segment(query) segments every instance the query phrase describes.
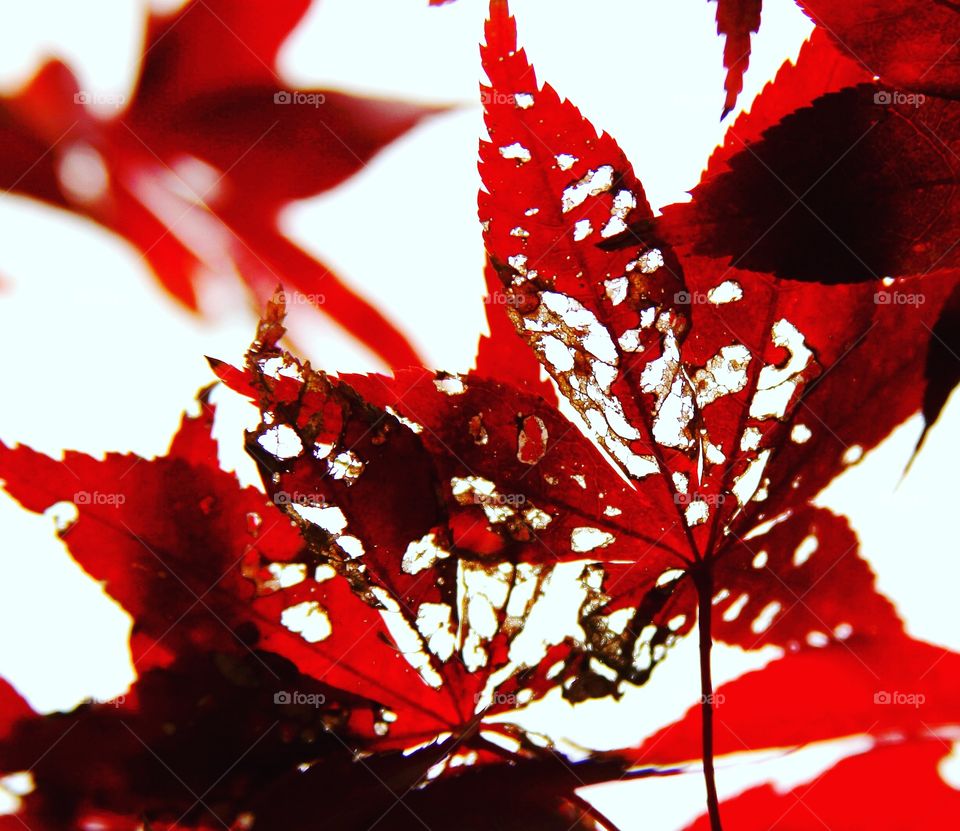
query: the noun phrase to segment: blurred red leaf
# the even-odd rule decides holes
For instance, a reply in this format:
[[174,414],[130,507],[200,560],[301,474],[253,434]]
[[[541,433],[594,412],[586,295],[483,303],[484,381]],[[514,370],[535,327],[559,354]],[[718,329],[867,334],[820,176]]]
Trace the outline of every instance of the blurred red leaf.
[[[278,4],[192,0],[171,16],[152,16],[148,21],[140,79],[130,101],[81,90],[69,69],[57,62],[46,63],[25,90],[0,100],[0,142],[5,150],[0,168],[0,187],[88,216],[134,243],[166,289],[187,306],[195,308],[194,284],[202,268],[239,273],[259,306],[280,280],[336,320],[393,366],[419,363],[413,347],[388,319],[324,266],[284,236],[278,225],[279,212],[287,203],[328,190],[360,170],[376,152],[438,109],[396,101],[362,98],[325,90],[292,90],[275,68],[278,49],[309,7],[307,0],[286,0]],[[110,118],[96,114],[91,105],[116,107]]]

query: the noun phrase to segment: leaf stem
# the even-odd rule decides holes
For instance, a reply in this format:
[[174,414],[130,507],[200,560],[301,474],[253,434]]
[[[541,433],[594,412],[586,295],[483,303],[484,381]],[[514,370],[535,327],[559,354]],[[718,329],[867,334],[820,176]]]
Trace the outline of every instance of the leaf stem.
[[707,798],[707,803],[711,831],[722,831],[718,797],[716,787],[714,764],[713,735],[714,731],[714,696],[711,670],[713,573],[711,561],[700,563],[694,575],[694,579],[698,595],[698,617],[701,694],[702,746],[703,769]]

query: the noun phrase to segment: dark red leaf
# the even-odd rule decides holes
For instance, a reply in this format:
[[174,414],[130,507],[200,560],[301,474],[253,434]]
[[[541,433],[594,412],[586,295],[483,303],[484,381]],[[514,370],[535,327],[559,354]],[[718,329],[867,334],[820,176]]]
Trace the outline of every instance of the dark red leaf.
[[235,823],[264,785],[322,754],[352,758],[345,744],[328,731],[331,726],[346,732],[351,712],[335,700],[329,688],[297,672],[293,665],[266,652],[239,655],[208,653],[179,658],[167,667],[145,671],[129,692],[109,702],[83,705],[72,713],[19,719],[8,739],[0,745],[0,767],[5,773],[30,769],[36,789],[23,800],[30,819],[49,829],[86,827],[96,815],[112,815],[118,827],[135,828],[139,817],[161,827],[165,824],[214,826]]
[[[126,695],[105,703],[84,705],[70,714],[19,717],[8,740],[0,741],[0,771],[31,770],[35,787],[9,822],[57,831],[92,826],[131,831],[147,822],[151,828],[243,828],[251,819],[268,831],[313,827],[313,812],[303,810],[321,797],[325,822],[336,828],[379,826],[404,830],[428,821],[431,828],[594,829],[589,808],[572,793],[577,786],[623,775],[622,764],[614,760],[572,764],[553,754],[508,765],[465,765],[468,755],[462,737],[451,737],[410,752],[389,751],[358,758],[351,749],[351,706],[361,705],[297,672],[293,665],[267,652],[243,657],[209,654],[180,658],[168,668],[148,670]],[[497,800],[482,798],[493,790],[500,794]],[[436,779],[438,764],[449,774]],[[461,817],[465,804],[474,808]]]
[[745,148],[760,140],[764,131],[776,125],[786,116],[797,110],[808,106],[821,96],[851,86],[872,81],[872,76],[836,46],[824,31],[815,28],[809,40],[802,45],[795,63],[786,61],[751,104],[749,110],[741,113],[726,131],[723,143],[714,150],[702,179],[707,180],[729,169],[728,161]]
[[925,424],[923,433],[919,439],[915,453],[919,452],[929,430],[939,417],[950,395],[960,381],[960,286],[956,286],[942,309],[938,318],[930,331],[931,337],[928,350],[925,375],[927,384],[922,405],[922,412]]
[[736,267],[774,273],[783,277],[829,283],[908,276],[957,266],[958,254],[955,245],[960,223],[954,204],[960,166],[955,155],[960,106],[952,100],[929,96],[922,103],[886,100],[889,93],[874,84],[863,84],[818,98],[812,106],[789,115],[746,148],[725,161],[727,172],[704,179],[694,191],[694,202],[665,209],[660,229],[675,245],[688,244],[698,253],[722,257]]
[[904,90],[915,90],[955,98],[960,90],[960,72],[955,51],[960,40],[960,14],[954,2],[923,3],[916,0],[861,0],[852,3],[841,0],[799,0],[799,4],[813,21],[833,38],[838,47],[880,79],[881,84]]
[[0,740],[6,740],[13,726],[20,720],[34,715],[33,710],[14,688],[5,680],[0,677]]
[[[303,775],[289,777],[269,793],[255,812],[269,830],[313,828],[312,820],[304,820],[302,805],[311,803],[319,792],[325,795],[324,819],[334,828],[365,828],[375,824],[396,831],[420,831],[424,828],[454,831],[486,831],[491,828],[506,831],[599,831],[612,825],[597,826],[593,821],[594,809],[573,793],[578,786],[622,775],[622,769],[615,764],[590,762],[574,764],[553,755],[541,760],[519,762],[509,765],[460,766],[425,788],[414,788],[416,777],[433,760],[443,757],[443,743],[416,752],[409,758],[387,755],[376,756],[346,772],[338,759],[335,766],[315,765]],[[344,792],[330,792],[331,782],[339,783]]]
[[[523,560],[523,543],[532,542],[539,551],[528,556],[535,560],[579,559],[586,549],[578,552],[570,539],[576,527],[589,526],[614,536],[594,550],[604,561],[626,556],[632,560],[655,545],[675,554],[683,542],[668,520],[672,505],[663,501],[659,493],[638,492],[625,483],[609,463],[571,422],[539,398],[505,384],[472,375],[448,380],[424,370],[409,370],[391,379],[380,376],[344,376],[344,380],[370,402],[384,408],[389,407],[422,429],[421,440],[433,458],[433,464],[442,481],[474,477],[492,482],[496,488],[491,503],[545,512],[551,519],[538,518],[531,526],[532,537],[514,537]],[[448,510],[455,511],[467,501],[443,491]],[[652,572],[663,562],[650,563]],[[443,389],[460,390],[452,394]]]
[[749,64],[751,35],[757,32],[760,26],[762,0],[716,0],[717,6],[716,15],[717,33],[725,38],[724,49],[724,65],[727,69],[725,84],[726,96],[723,111],[723,117],[734,108],[737,98],[743,87],[743,77]]

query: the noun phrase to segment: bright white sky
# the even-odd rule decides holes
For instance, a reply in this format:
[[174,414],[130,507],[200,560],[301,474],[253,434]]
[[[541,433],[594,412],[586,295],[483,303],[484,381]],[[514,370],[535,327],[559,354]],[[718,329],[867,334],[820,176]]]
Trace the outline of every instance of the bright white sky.
[[[463,0],[443,9],[427,9],[425,0],[322,0],[287,44],[280,61],[293,89],[323,86],[459,104],[457,111],[419,127],[338,190],[289,209],[285,227],[296,240],[325,259],[406,330],[433,365],[454,371],[468,368],[483,323],[480,231],[475,219],[477,139],[483,127],[476,95],[484,1]],[[1,196],[0,201],[0,326],[6,346],[0,438],[56,454],[63,449],[162,453],[196,390],[211,380],[204,354],[238,361],[252,336],[255,319],[227,282],[208,279],[202,297],[213,323],[200,324],[160,292],[133,248],[90,224],[17,197]],[[684,198],[723,131],[721,45],[714,35],[713,5],[699,0],[513,0],[522,38],[542,80],[547,80],[625,147],[656,208]],[[0,593],[0,669],[39,709],[68,709],[86,697],[108,698],[125,690],[131,676],[126,644],[128,619],[71,561],[53,534],[52,519],[30,515],[0,495],[4,572]],[[833,486],[825,502],[851,516],[884,590],[897,601],[914,635],[958,649],[953,592],[960,576],[945,504],[956,489],[944,460],[957,457],[948,433],[960,417],[955,399],[911,472],[901,483],[900,474],[920,429],[914,420]],[[0,29],[0,85],[11,90],[31,75],[44,53],[55,52],[71,62],[89,92],[129,94],[145,10],[138,0],[36,0],[19,6]],[[545,729],[562,729],[570,739],[605,745],[640,738],[696,701],[695,648],[687,642],[655,673],[655,681],[616,710],[596,704],[574,724],[557,708],[540,716]],[[676,831],[702,811],[702,784],[696,775],[604,788],[594,798],[625,830]],[[810,26],[791,0],[767,0],[741,102],[747,103],[808,35]],[[811,777],[851,748],[832,744],[761,765],[743,764],[720,772],[722,796],[770,778],[788,787]],[[319,316],[297,309],[298,344],[316,364],[331,370],[376,370],[378,362]],[[225,417],[219,425],[226,463],[252,482],[253,467],[241,454],[240,430],[249,413],[224,393]],[[721,647],[716,667],[720,681],[777,654],[749,658]],[[372,229],[357,221],[371,204],[389,222]]]

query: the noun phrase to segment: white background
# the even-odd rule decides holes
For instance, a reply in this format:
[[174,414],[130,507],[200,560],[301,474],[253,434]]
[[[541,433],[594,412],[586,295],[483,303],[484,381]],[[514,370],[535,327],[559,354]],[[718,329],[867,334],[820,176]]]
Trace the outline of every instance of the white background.
[[[451,370],[468,369],[483,322],[480,231],[476,219],[479,53],[485,2],[464,0],[440,9],[426,9],[426,0],[321,0],[287,43],[280,62],[291,88],[329,87],[458,105],[455,110],[414,130],[338,190],[291,207],[284,219],[287,233],[329,263],[403,329],[434,366]],[[206,322],[183,311],[160,290],[134,248],[96,226],[19,197],[0,196],[0,331],[4,346],[0,439],[56,454],[69,447],[98,455],[108,450],[161,454],[196,390],[211,380],[204,354],[239,361],[256,322],[231,279],[209,274],[201,290]],[[721,45],[714,32],[714,5],[698,0],[514,0],[520,35],[540,76],[573,100],[593,123],[614,135],[632,160],[655,208],[684,198],[723,131]],[[70,559],[53,533],[52,518],[28,514],[1,495],[0,670],[40,710],[68,709],[87,697],[107,698],[123,692],[132,677],[126,643],[130,620]],[[953,648],[960,647],[953,595],[960,576],[947,504],[956,491],[951,465],[960,410],[955,399],[906,479],[900,476],[921,427],[914,419],[833,486],[823,502],[851,516],[885,592],[897,601],[913,635]],[[145,10],[136,0],[36,0],[7,7],[0,33],[0,85],[9,92],[28,79],[46,53],[68,59],[88,92],[131,95]],[[572,723],[560,706],[540,716],[545,730],[601,747],[633,742],[681,713],[697,698],[694,647],[685,642],[658,671],[653,682],[617,708],[593,704]],[[672,831],[702,812],[702,783],[694,775],[594,790],[596,802],[625,828]],[[790,0],[766,0],[741,106],[748,102],[808,35],[811,26]],[[849,742],[814,748],[762,765],[743,762],[719,772],[722,796],[772,777],[786,787],[808,778],[854,747]],[[382,369],[368,351],[346,340],[323,316],[297,309],[297,346],[321,367],[345,370]],[[230,394],[221,394],[227,417],[219,424],[225,463],[253,482],[251,464],[242,456],[240,430],[248,415]],[[721,681],[777,655],[775,650],[748,657],[720,647],[716,673]],[[382,225],[357,218],[373,214]]]

